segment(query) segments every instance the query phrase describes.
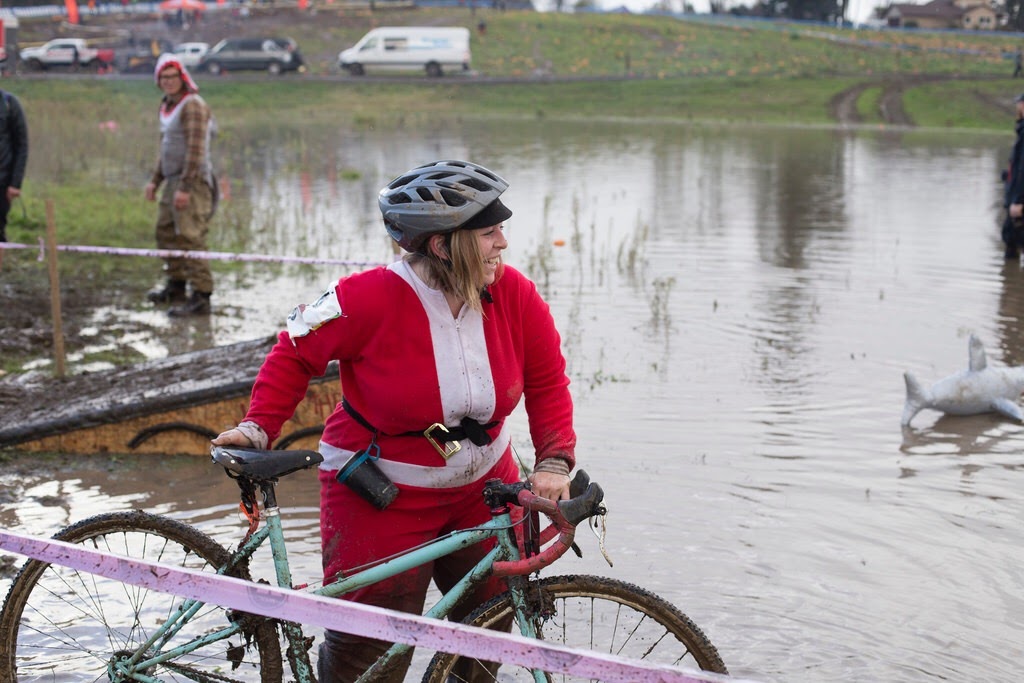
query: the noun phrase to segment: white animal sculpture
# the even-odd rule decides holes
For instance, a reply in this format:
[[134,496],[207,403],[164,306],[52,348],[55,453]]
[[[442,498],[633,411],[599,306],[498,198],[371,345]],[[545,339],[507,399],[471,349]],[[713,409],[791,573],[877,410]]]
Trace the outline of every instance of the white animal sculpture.
[[1024,367],[990,367],[987,363],[986,353],[980,340],[972,334],[969,343],[969,365],[968,369],[940,380],[926,390],[909,372],[904,373],[907,396],[901,422],[902,426],[908,426],[915,415],[923,409],[932,409],[955,415],[971,415],[995,411],[1017,421],[1024,421],[1024,414],[1017,402],[1024,388]]

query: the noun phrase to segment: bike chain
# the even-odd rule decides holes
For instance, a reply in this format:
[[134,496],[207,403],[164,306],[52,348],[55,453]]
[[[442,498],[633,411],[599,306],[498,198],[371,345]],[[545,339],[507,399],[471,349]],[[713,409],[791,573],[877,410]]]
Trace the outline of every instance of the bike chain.
[[165,662],[162,666],[177,673],[184,675],[198,683],[244,683],[244,681],[239,680],[205,672],[200,672],[196,671],[190,667],[172,662]]

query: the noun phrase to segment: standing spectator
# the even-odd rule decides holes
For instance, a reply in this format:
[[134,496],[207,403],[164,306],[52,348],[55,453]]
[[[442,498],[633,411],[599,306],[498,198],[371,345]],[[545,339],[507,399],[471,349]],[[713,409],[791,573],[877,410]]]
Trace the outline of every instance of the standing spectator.
[[[163,183],[156,225],[156,243],[161,249],[206,251],[208,223],[216,208],[217,188],[210,158],[210,143],[215,124],[210,108],[197,93],[198,88],[187,70],[174,55],[166,54],[158,60],[155,70],[155,78],[164,95],[159,110],[161,140],[159,157],[152,179],[145,188],[146,200],[155,201],[158,187]],[[146,298],[155,303],[185,302],[180,306],[170,309],[170,315],[209,314],[213,282],[208,262],[199,259],[173,257],[165,259],[166,280],[163,286],[149,292]],[[191,295],[186,298],[187,285],[191,283]]]
[[0,242],[7,242],[6,231],[7,217],[13,200],[21,195],[21,187],[26,168],[28,156],[28,130],[23,110],[18,99],[13,94],[0,89]]
[[1020,48],[1018,48],[1015,54],[1015,69],[1013,74],[1013,78],[1020,77],[1024,71],[1024,51]]
[[1015,98],[1016,121],[1015,125],[1016,139],[1011,154],[1009,165],[1004,174],[1005,191],[1004,196],[1004,205],[1006,213],[1002,229],[1002,239],[1005,245],[1005,259],[1015,259],[1019,257],[1019,248],[1024,245],[1024,92]]

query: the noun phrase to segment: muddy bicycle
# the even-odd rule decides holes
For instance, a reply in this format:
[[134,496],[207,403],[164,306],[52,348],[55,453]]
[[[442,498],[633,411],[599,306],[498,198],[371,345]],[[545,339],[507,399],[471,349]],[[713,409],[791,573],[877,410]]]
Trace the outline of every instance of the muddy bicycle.
[[[153,591],[43,561],[29,559],[12,583],[0,616],[0,683],[35,681],[124,681],[281,682],[287,665],[297,683],[316,682],[310,655],[313,641],[298,624],[250,614]],[[460,530],[369,567],[361,568],[311,592],[332,598],[438,558],[470,544],[493,538],[498,542],[471,572],[425,614],[442,620],[488,576],[506,576],[508,590],[473,610],[463,623],[486,628],[513,624],[523,636],[658,664],[728,673],[717,651],[701,630],[674,605],[639,587],[615,579],[578,575],[537,578],[533,575],[573,547],[576,525],[605,513],[602,490],[580,470],[572,482],[571,499],[555,503],[534,495],[525,483],[486,482],[483,494],[493,518],[480,526]],[[249,561],[262,545],[269,542],[278,586],[293,588],[275,485],[281,477],[321,463],[318,452],[213,448],[213,458],[238,484],[250,529],[232,552],[204,533],[180,521],[140,511],[99,514],[58,531],[54,539],[88,546],[108,553],[251,580]],[[437,652],[428,665],[423,680],[428,683],[458,682],[465,671],[495,673],[498,664],[474,662],[460,655]],[[493,680],[512,681],[574,680],[566,675],[502,666]],[[359,680],[375,680],[412,647],[396,643]],[[541,513],[551,522],[541,530],[537,521]]]

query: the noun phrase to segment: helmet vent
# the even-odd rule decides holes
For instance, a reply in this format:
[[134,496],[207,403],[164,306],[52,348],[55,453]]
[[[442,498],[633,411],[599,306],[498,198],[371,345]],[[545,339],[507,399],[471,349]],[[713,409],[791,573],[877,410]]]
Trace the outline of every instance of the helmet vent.
[[480,192],[486,192],[494,188],[476,178],[468,177],[460,181],[462,184]]
[[444,188],[439,190],[441,196],[449,206],[457,207],[466,204],[467,202],[466,198],[454,191],[449,189]]
[[402,192],[403,193],[397,193],[386,198],[391,205],[398,204],[405,204],[412,203],[413,199],[406,193]]
[[406,175],[395,180],[388,185],[388,189],[392,190],[403,186],[415,180],[419,176],[415,175]]
[[415,191],[423,201],[431,202],[435,201],[435,198],[428,188],[420,187],[415,189]]
[[478,167],[474,169],[477,173],[486,177],[492,180],[496,184],[502,185],[505,184],[504,181],[499,178],[482,167]]

